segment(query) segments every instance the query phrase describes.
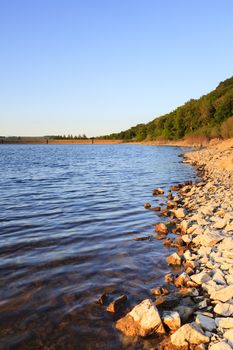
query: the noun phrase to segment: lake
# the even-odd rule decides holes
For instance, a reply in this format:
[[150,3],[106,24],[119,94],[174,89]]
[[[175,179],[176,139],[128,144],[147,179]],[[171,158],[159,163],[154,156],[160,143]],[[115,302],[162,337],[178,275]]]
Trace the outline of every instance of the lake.
[[153,188],[161,187],[167,190],[171,184],[194,178],[196,174],[191,166],[182,164],[178,155],[184,151],[177,147],[128,145],[0,145],[0,340],[0,349],[36,349],[52,350],[69,349],[117,349],[147,349],[148,341],[133,344],[114,329],[115,318],[106,311],[106,307],[95,303],[104,292],[128,295],[128,309],[150,295],[149,289],[163,284],[164,276],[169,270],[164,258],[170,253],[159,240],[135,241],[134,238],[155,234],[153,224],[162,220],[155,212],[144,209],[144,203],[149,202],[156,205],[166,202],[164,197],[152,197]]

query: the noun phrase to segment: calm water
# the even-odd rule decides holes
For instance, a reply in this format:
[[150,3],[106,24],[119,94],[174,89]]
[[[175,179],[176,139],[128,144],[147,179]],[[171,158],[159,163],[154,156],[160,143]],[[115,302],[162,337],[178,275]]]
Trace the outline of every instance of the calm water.
[[105,307],[96,304],[96,300],[105,292],[126,293],[129,299],[128,307],[132,307],[136,303],[149,296],[148,290],[161,284],[164,276],[168,271],[165,261],[165,255],[169,254],[160,241],[153,239],[149,241],[135,241],[133,238],[154,233],[152,224],[162,220],[155,213],[144,209],[143,204],[148,201],[155,204],[161,203],[164,199],[152,197],[152,190],[158,186],[166,188],[171,184],[189,179],[194,176],[192,167],[181,164],[178,156],[181,150],[174,147],[147,147],[132,145],[0,145],[0,345],[0,349],[42,349],[46,350],[73,349],[142,349],[148,347],[146,340],[140,345],[130,343],[114,329],[114,317],[108,314]]

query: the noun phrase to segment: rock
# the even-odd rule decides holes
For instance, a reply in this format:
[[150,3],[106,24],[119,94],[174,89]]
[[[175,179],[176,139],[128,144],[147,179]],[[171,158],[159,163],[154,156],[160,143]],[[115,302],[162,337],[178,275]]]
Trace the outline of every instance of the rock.
[[204,343],[208,343],[209,341],[209,337],[205,336],[203,332],[199,326],[198,328],[198,325],[194,323],[190,323],[184,325],[180,328],[173,334],[171,336],[171,343],[176,346],[184,346],[192,344],[194,344],[198,345]]
[[226,317],[224,318],[217,318],[216,317],[215,322],[217,326],[217,327],[222,329],[225,328],[233,328],[233,318],[231,317]]
[[165,247],[166,246],[168,247],[171,246],[172,242],[172,241],[169,237],[168,239],[164,239],[163,243]]
[[216,330],[216,325],[214,319],[211,318],[203,315],[202,314],[198,314],[195,321],[196,321],[196,323],[200,325],[202,329],[207,330],[212,332],[215,328]]
[[174,282],[174,278],[172,274],[166,274],[164,278],[165,282],[168,283],[173,283]]
[[207,274],[209,273],[207,273],[203,271],[204,272],[201,272],[197,274],[190,276],[193,281],[199,285],[200,285],[205,282],[209,281],[211,279],[209,275]]
[[104,293],[105,294],[102,294],[98,300],[96,302],[97,304],[102,305],[103,305],[107,302],[108,298],[108,294]]
[[212,280],[218,284],[225,285],[226,285],[226,283],[223,272],[219,269],[217,269],[212,277]]
[[195,308],[187,306],[181,305],[178,306],[174,308],[175,309],[173,310],[178,312],[182,321],[182,323],[184,323],[188,322],[188,321],[193,314],[195,310],[193,309]]
[[168,233],[168,229],[166,225],[163,223],[158,223],[160,224],[156,224],[155,227],[155,231],[159,233],[166,234]]
[[112,302],[108,305],[107,310],[108,312],[112,313],[116,313],[120,309],[122,305],[126,303],[127,299],[127,296],[123,294],[124,295],[122,295],[117,298]]
[[145,203],[144,206],[145,209],[150,209],[151,208],[151,204],[149,203]]
[[153,333],[163,334],[165,331],[159,314],[156,305],[150,299],[146,299],[136,306],[124,317],[120,319],[116,322],[116,328],[126,335],[129,336],[140,336],[144,337],[149,335]]
[[173,200],[174,197],[173,196],[171,192],[169,194],[168,192],[167,199],[169,200]]
[[181,265],[181,258],[177,253],[173,253],[173,254],[167,257],[166,260],[169,266],[170,265]]
[[181,320],[178,312],[174,311],[166,311],[168,312],[164,312],[163,317],[163,322],[168,326],[170,330],[175,331],[181,327]]
[[204,299],[204,300],[198,303],[198,307],[199,309],[203,309],[207,307],[208,306],[207,301],[207,299]]
[[225,231],[230,232],[232,232],[233,230],[233,222],[229,224],[225,227]]
[[222,341],[214,344],[212,344],[210,345],[209,350],[232,350],[231,346],[226,343],[227,342]]
[[177,208],[177,203],[176,202],[168,201],[167,204],[167,208],[169,209],[173,209]]
[[201,246],[198,250],[198,254],[201,256],[209,255],[211,253],[211,249],[213,248],[209,247]]
[[233,298],[233,285],[229,285],[231,286],[228,286],[216,291],[213,291],[211,294],[211,299],[218,300],[223,302],[227,302],[229,300]]
[[218,249],[222,251],[229,250],[233,250],[233,238],[229,237],[226,238],[225,237],[219,245],[218,244]]
[[174,284],[178,287],[185,285],[186,285],[187,282],[191,280],[190,279],[189,275],[188,275],[184,272],[178,276],[175,280]]
[[155,196],[156,195],[160,195],[164,194],[164,190],[161,188],[157,188],[153,190],[153,195]]
[[187,244],[189,244],[191,241],[191,236],[189,235],[182,235],[181,237],[183,241]]
[[223,303],[225,304],[219,303],[214,307],[214,312],[219,315],[224,316],[232,316],[233,314],[233,305],[228,303]]
[[198,245],[200,245],[206,247],[212,247],[216,245],[216,244],[222,240],[223,240],[224,237],[219,234],[215,233],[212,233],[208,231],[206,231],[202,234],[200,234],[196,236],[193,240],[194,243]]
[[214,225],[213,226],[214,228],[221,229],[225,227],[227,223],[228,222],[224,219],[218,218],[215,219],[217,219]]
[[180,247],[184,246],[184,242],[181,237],[177,237],[174,242],[172,246],[176,247]]
[[230,346],[233,347],[233,329],[230,329],[226,331],[223,336],[224,336],[225,339],[227,339]]
[[132,240],[138,241],[142,241],[149,240],[151,239],[151,236],[144,236],[142,237],[137,237]]
[[176,185],[174,185],[169,187],[169,190],[172,191],[177,191],[183,186],[180,184]]
[[174,210],[174,214],[176,218],[184,218],[186,215],[185,210],[182,208],[178,208],[180,209]]
[[155,207],[149,209],[152,211],[161,211],[161,207],[159,206]]
[[162,295],[166,295],[169,294],[169,290],[165,288],[161,287],[157,288],[152,288],[150,291],[151,294],[158,296]]

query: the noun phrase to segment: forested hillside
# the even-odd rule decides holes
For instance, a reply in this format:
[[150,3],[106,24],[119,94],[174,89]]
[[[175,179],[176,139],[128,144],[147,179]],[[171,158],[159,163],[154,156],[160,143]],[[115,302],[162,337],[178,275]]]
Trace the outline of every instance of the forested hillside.
[[233,137],[233,77],[220,83],[216,89],[198,99],[192,99],[177,109],[165,115],[161,116],[146,124],[140,124],[129,129],[128,130],[101,137],[103,139],[122,139],[127,141],[160,140],[176,140],[191,136],[196,137],[204,136],[210,138],[221,137],[225,138],[229,137]]

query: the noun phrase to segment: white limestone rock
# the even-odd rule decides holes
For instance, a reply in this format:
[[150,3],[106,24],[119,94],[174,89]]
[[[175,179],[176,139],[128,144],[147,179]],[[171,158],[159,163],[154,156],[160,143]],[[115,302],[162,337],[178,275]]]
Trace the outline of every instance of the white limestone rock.
[[233,347],[233,329],[230,329],[226,331],[223,336],[224,336],[225,340],[226,338],[228,342],[231,347]]
[[200,285],[205,282],[209,281],[211,279],[208,273],[207,273],[203,271],[197,274],[193,274],[195,275],[190,276],[192,280],[193,281],[199,285]]
[[232,347],[230,345],[223,341],[221,341],[219,342],[214,344],[210,344],[209,349],[210,350],[232,350]]
[[209,341],[209,337],[205,336],[205,335],[202,330],[197,324],[193,322],[194,323],[189,323],[184,325],[180,328],[173,334],[171,336],[171,343],[176,346],[183,346],[191,344],[195,344],[198,345],[204,343],[208,343]]
[[233,285],[229,285],[231,286],[224,287],[217,291],[212,292],[210,297],[214,300],[218,300],[224,302],[226,302],[233,298]]

